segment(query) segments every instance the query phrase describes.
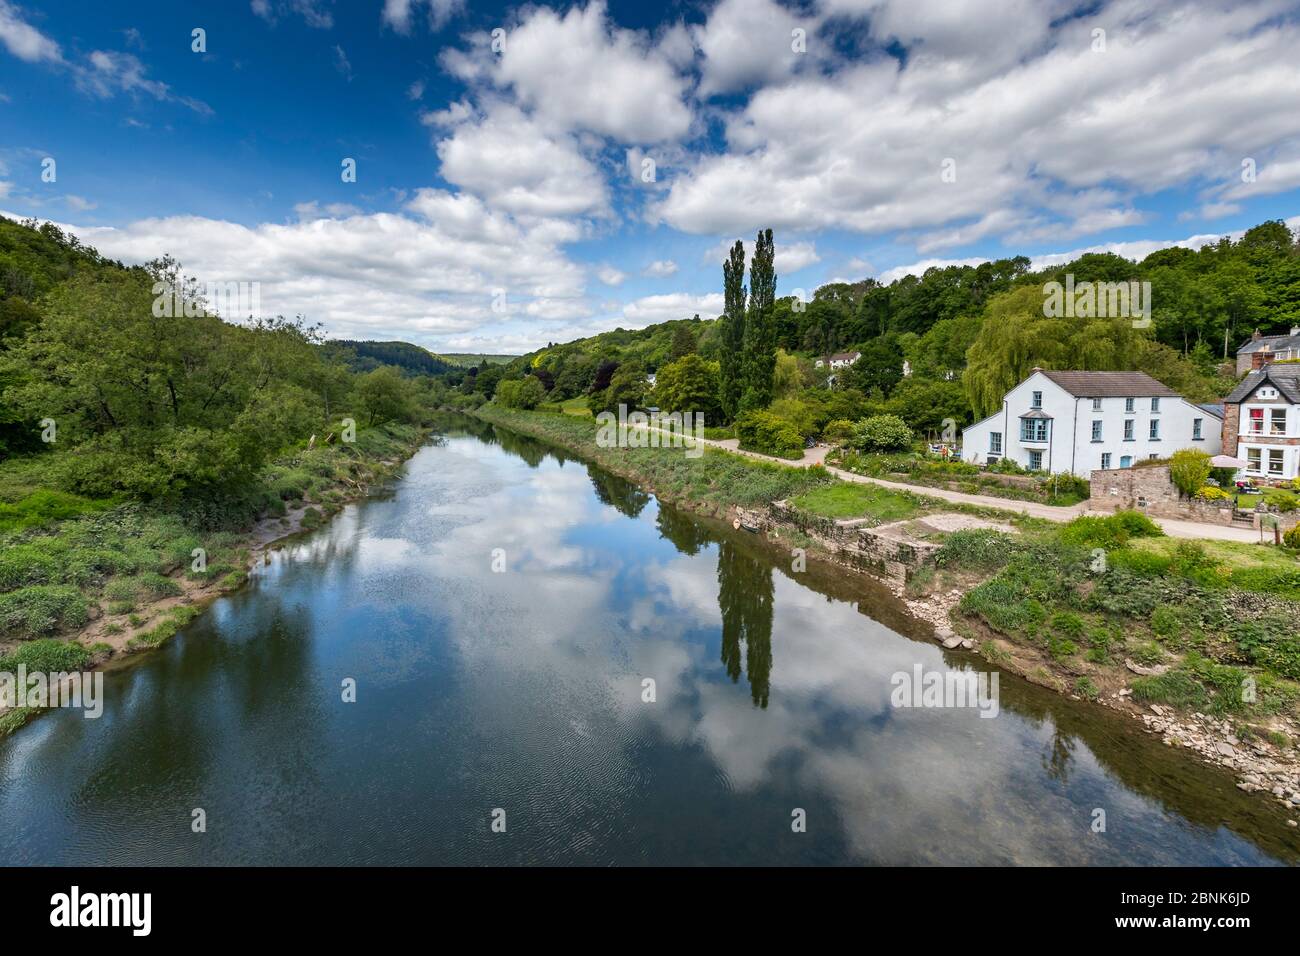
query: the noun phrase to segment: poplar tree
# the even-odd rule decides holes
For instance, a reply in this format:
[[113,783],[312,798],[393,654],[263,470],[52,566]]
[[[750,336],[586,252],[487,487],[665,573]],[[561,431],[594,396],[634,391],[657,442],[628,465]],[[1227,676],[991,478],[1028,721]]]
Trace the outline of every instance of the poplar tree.
[[743,243],[737,240],[723,264],[724,282],[724,312],[720,321],[722,348],[719,379],[720,387],[720,401],[725,419],[732,422],[740,410],[740,401],[744,386],[743,350],[745,338],[746,310],[746,290],[744,284],[744,254]]
[[750,264],[750,293],[742,340],[742,376],[744,384],[741,393],[741,409],[746,410],[765,408],[772,401],[777,333],[775,310],[776,276],[774,269],[774,247],[772,230],[768,229],[757,233],[755,250]]

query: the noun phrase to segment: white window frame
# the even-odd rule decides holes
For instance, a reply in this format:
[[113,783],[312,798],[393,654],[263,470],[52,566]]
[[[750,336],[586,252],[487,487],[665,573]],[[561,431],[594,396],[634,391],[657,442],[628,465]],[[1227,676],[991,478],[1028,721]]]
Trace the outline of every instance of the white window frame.
[[1002,455],[1002,432],[989,432],[989,443],[988,454],[997,455]]

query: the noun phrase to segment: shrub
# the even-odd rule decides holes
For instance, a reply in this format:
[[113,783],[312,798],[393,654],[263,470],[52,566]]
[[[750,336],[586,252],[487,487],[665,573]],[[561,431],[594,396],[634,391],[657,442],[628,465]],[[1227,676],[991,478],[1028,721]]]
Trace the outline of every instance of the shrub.
[[1300,550],[1300,524],[1298,524],[1283,534],[1283,540],[1284,546],[1290,549],[1296,550]]
[[827,423],[823,429],[823,436],[827,442],[847,442],[853,438],[855,430],[854,424],[846,419],[837,419]]
[[964,568],[987,570],[999,569],[1007,564],[1017,549],[1017,544],[1010,535],[990,529],[966,529],[951,533],[935,555],[936,564],[943,567]]
[[908,448],[913,440],[913,433],[904,420],[898,416],[885,414],[868,417],[858,424],[853,441],[854,446],[865,451],[877,451],[900,450]]
[[0,553],[0,592],[27,585],[50,583],[56,580],[60,570],[58,561],[35,542],[8,546]]
[[736,423],[736,429],[742,449],[788,458],[802,457],[803,439],[795,425],[766,411],[752,411],[741,416]]
[[1181,449],[1172,455],[1169,462],[1170,476],[1172,482],[1183,495],[1190,497],[1204,486],[1211,473],[1210,456],[1204,452],[1194,449]]

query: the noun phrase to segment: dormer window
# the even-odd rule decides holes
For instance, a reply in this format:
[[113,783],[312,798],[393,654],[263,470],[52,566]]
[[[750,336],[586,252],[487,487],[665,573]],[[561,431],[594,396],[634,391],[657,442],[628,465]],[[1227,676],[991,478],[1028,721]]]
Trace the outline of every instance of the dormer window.
[[1257,397],[1262,400],[1269,400],[1276,399],[1278,395],[1276,388],[1266,386],[1261,388],[1257,392]]

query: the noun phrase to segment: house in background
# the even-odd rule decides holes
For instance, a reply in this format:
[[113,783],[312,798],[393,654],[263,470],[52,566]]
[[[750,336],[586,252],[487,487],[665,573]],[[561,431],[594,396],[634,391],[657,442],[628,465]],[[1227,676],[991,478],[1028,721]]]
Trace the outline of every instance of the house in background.
[[845,368],[855,363],[862,356],[860,351],[834,353],[824,358],[815,359],[814,367],[819,368],[828,366],[833,370]]
[[1087,479],[1093,469],[1126,468],[1143,459],[1166,458],[1182,448],[1196,448],[1212,455],[1220,452],[1223,428],[1222,417],[1205,407],[1192,404],[1146,373],[1043,370],[1036,367],[1028,378],[1005,395],[1002,410],[963,430],[962,454],[965,461],[987,465],[1009,457],[1021,466],[1034,471],[1067,472]]
[[1222,443],[1224,451],[1247,462],[1241,474],[1250,477],[1280,481],[1294,479],[1300,472],[1300,364],[1270,364],[1249,373],[1225,400]]
[[1250,371],[1258,370],[1271,362],[1300,359],[1300,327],[1292,327],[1288,335],[1263,336],[1257,329],[1251,338],[1237,352],[1237,375],[1243,375]]

